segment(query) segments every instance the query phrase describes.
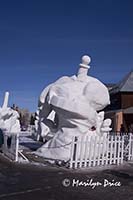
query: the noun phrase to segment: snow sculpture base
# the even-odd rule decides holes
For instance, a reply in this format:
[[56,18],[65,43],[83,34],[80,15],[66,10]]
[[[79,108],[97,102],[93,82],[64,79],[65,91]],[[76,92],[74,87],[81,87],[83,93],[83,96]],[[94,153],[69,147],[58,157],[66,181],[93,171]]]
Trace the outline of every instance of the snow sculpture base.
[[[38,112],[38,131],[41,136],[45,137],[50,133],[54,134],[53,138],[47,142],[40,148],[35,153],[38,155],[46,158],[62,160],[68,161],[70,158],[71,145],[73,136],[92,135],[97,135],[101,137],[108,134],[111,129],[109,127],[112,121],[109,119],[104,120],[104,112],[97,112],[104,108],[110,103],[108,90],[100,81],[93,77],[87,76],[87,71],[89,67],[90,58],[87,56],[83,56],[81,65],[77,76],[67,77],[63,77],[59,79],[54,83],[50,85],[41,93]],[[55,113],[55,118],[50,120],[49,115],[53,110]]]

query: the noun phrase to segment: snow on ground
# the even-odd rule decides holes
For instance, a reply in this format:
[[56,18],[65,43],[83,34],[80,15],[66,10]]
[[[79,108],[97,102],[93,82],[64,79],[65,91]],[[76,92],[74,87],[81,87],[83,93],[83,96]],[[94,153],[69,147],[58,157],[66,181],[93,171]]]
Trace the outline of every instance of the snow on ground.
[[30,132],[20,132],[19,139],[19,149],[22,150],[26,149],[27,150],[32,151],[30,150],[35,150],[41,146],[43,144],[40,142],[36,141],[33,137]]

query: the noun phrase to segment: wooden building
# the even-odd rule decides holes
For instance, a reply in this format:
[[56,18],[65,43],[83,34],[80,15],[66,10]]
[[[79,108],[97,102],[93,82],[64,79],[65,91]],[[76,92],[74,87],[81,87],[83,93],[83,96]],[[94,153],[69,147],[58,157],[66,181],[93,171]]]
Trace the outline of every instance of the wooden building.
[[112,127],[113,131],[118,132],[133,132],[133,71],[131,71],[124,79],[117,84],[109,88],[109,89],[111,104],[106,108],[106,112],[105,116],[111,119],[112,119]]

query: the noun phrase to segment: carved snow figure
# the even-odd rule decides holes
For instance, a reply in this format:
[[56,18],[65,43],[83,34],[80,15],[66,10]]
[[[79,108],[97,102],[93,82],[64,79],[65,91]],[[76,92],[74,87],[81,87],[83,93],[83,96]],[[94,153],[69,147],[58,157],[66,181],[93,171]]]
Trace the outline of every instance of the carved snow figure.
[[15,134],[19,132],[20,132],[20,124],[19,119],[18,121],[19,116],[18,112],[14,110],[9,107],[8,108],[8,104],[9,92],[6,92],[5,95],[4,102],[2,107],[0,107],[0,129],[4,130],[9,133],[13,133]]
[[[40,129],[38,129],[40,134],[44,137],[50,132],[50,133],[54,134],[53,138],[46,142],[42,147],[37,150],[36,154],[37,154],[46,158],[64,160],[66,161],[70,159],[70,151],[72,139],[73,136],[79,136],[87,134],[90,136],[95,134],[101,136],[108,133],[111,129],[108,127],[111,125],[111,121],[109,119],[104,121],[104,112],[96,112],[100,111],[107,106],[110,102],[108,91],[108,89],[97,79],[87,75],[88,69],[91,67],[87,65],[90,63],[90,56],[83,56],[77,76],[75,75],[71,77],[66,76],[62,77],[52,84],[51,84],[43,90],[40,96],[39,109],[39,123]],[[48,119],[49,114],[53,111],[55,112],[54,119]],[[47,132],[45,129],[48,127]]]

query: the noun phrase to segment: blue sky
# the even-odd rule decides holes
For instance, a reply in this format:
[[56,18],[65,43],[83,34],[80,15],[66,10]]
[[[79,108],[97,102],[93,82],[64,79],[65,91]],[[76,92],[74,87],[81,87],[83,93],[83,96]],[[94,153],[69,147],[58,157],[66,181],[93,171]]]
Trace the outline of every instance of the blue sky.
[[66,75],[74,75],[77,71],[81,56],[88,53],[92,58],[90,74],[95,77],[106,83],[113,83],[117,82],[133,68],[133,0],[78,0],[58,0],[54,1],[46,0],[0,0],[0,70],[1,74],[0,81],[0,103],[2,103],[5,90],[10,92],[10,104],[15,103],[20,107],[27,108],[31,111],[35,111],[37,108],[38,97],[42,90],[44,88],[50,83],[54,81],[61,76]]

